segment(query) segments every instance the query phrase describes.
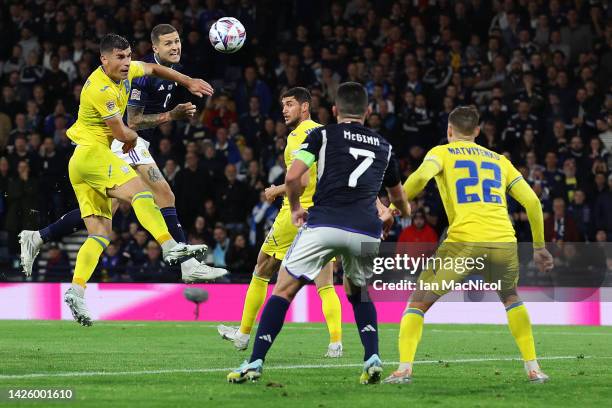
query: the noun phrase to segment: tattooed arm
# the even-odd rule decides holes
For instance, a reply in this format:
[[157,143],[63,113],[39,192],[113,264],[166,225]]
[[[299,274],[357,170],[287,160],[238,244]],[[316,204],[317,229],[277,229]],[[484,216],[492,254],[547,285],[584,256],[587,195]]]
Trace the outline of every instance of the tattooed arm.
[[175,120],[185,119],[194,115],[197,108],[191,103],[183,103],[185,104],[180,104],[170,111],[154,114],[144,114],[144,107],[128,105],[127,109],[128,115],[128,126],[134,130],[140,130],[155,127],[170,121]]

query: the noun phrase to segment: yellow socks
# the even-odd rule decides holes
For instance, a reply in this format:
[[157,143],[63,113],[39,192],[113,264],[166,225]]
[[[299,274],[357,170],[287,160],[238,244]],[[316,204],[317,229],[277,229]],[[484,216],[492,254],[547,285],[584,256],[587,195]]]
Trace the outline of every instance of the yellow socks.
[[239,331],[244,334],[250,334],[258,313],[262,306],[266,298],[269,279],[261,278],[253,274],[251,281],[248,288],[244,303],[241,323]]
[[72,283],[80,286],[84,288],[94,271],[96,267],[102,252],[109,245],[109,239],[106,237],[98,235],[89,235],[88,237],[79,250],[77,255],[75,268]]
[[399,341],[400,363],[413,363],[415,356],[417,347],[421,339],[423,330],[424,316],[424,312],[417,308],[407,308],[402,318],[400,326]]
[[521,301],[509,305],[506,309],[509,328],[521,353],[523,360],[528,361],[536,359],[536,355],[532,329],[528,313],[526,308]]
[[152,193],[148,191],[144,191],[134,195],[132,202],[132,206],[139,222],[153,237],[159,244],[161,244],[173,238],[172,237],[169,232],[167,226],[161,213],[154,201]]
[[322,302],[322,310],[325,317],[330,337],[330,343],[340,342],[342,339],[341,304],[333,285],[329,285],[317,289]]

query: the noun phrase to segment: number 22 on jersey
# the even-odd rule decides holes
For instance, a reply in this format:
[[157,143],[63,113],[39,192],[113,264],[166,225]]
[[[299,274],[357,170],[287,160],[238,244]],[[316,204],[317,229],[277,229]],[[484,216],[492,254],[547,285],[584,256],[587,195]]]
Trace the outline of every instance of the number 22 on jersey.
[[[501,169],[497,163],[486,161],[482,161],[479,169],[476,162],[469,160],[456,160],[454,168],[459,170],[460,174],[465,174],[465,170],[467,170],[468,177],[458,178],[455,184],[457,195],[457,204],[469,203],[480,202],[502,204],[502,196],[491,191],[501,188]],[[482,195],[477,192],[471,193],[467,193],[466,188],[481,185]]]

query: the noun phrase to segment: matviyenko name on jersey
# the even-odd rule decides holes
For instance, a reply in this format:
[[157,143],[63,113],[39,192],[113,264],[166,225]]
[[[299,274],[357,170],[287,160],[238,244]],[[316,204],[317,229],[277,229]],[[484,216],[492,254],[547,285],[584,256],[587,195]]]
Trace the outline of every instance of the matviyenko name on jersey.
[[380,145],[380,141],[377,137],[369,135],[364,135],[357,133],[352,133],[348,130],[344,130],[343,135],[344,133],[344,139],[349,140],[365,143],[375,146],[379,146]]
[[474,155],[483,156],[497,160],[501,159],[499,155],[493,152],[477,147],[448,147],[448,151],[452,154],[459,155],[457,154],[470,155]]

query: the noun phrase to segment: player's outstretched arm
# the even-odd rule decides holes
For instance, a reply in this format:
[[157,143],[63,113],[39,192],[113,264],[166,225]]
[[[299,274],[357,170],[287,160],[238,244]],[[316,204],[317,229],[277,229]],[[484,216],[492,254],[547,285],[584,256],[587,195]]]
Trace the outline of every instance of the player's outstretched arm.
[[144,106],[136,106],[128,105],[127,110],[127,117],[128,125],[131,129],[138,130],[153,128],[170,121],[186,119],[194,116],[196,112],[196,106],[189,102],[177,105],[175,108],[170,111],[158,113],[159,114],[144,114]]
[[126,152],[134,148],[138,137],[138,134],[133,130],[126,126],[122,120],[120,115],[116,115],[105,120],[106,125],[110,128],[113,137],[118,140],[124,143],[123,151]]
[[202,79],[192,78],[177,71],[158,64],[148,63],[142,63],[143,65],[145,75],[151,75],[168,80],[176,82],[188,89],[193,94],[202,98],[205,95],[212,95],[214,91],[211,85]]
[[549,270],[553,267],[553,260],[551,255],[545,247],[544,231],[543,214],[541,204],[539,199],[527,182],[521,176],[508,184],[508,193],[521,204],[526,210],[532,234],[534,249],[534,261],[539,269],[543,272]]
[[404,184],[404,188],[408,201],[412,201],[425,187],[430,180],[441,171],[440,166],[435,162],[431,160],[425,160],[414,173],[410,175]]

